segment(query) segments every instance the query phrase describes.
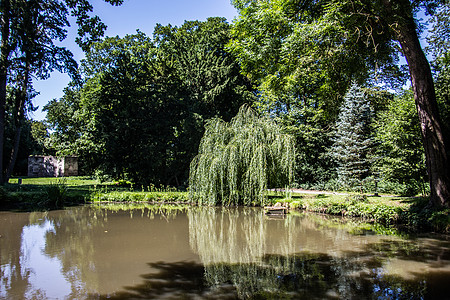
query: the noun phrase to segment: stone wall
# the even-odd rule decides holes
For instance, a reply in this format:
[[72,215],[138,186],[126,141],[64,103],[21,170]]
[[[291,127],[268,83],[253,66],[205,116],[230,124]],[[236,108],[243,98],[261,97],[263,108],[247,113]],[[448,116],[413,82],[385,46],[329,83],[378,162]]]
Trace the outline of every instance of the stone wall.
[[53,177],[74,176],[78,176],[78,162],[76,156],[57,157],[51,156],[40,156],[37,155],[33,156],[29,156],[28,161],[28,177]]

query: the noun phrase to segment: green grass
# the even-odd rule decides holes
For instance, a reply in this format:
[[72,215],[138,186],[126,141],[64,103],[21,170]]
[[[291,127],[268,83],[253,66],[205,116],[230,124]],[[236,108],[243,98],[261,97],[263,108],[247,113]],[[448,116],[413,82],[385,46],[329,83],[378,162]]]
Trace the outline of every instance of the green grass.
[[320,194],[316,195],[306,194],[293,194],[291,198],[282,198],[280,195],[276,196],[272,196],[272,201],[288,203],[290,208],[333,215],[339,215],[345,217],[360,218],[367,222],[389,226],[394,225],[412,231],[424,230],[450,233],[450,209],[436,210],[428,208],[428,199],[421,197],[371,197],[356,194],[352,195],[328,195]]
[[[142,186],[136,187],[129,183],[117,182],[102,183],[90,177],[67,177],[65,178],[23,178],[21,185],[17,184],[17,178],[11,179],[8,185],[0,188],[0,206],[4,209],[33,210],[51,209],[74,205],[83,204],[87,202],[102,204],[106,203],[125,204],[136,203],[181,204],[189,204],[188,192],[179,192],[169,188],[150,186],[146,187]],[[430,209],[427,205],[428,199],[421,197],[371,197],[355,194],[350,195],[286,193],[282,192],[269,192],[268,198],[271,203],[280,202],[286,202],[294,209],[361,219],[372,224],[392,225],[409,230],[423,230],[450,233],[450,208],[438,211]]]
[[[78,177],[70,177],[56,178],[52,177],[38,178],[32,178],[22,177],[22,185],[47,185],[62,182],[68,186],[75,186],[79,187],[86,186],[93,186],[101,184],[99,181],[91,177],[85,176],[80,176]],[[13,178],[9,180],[9,184],[15,185],[18,184],[18,178]]]
[[48,178],[22,178],[22,184],[18,184],[18,178],[11,179],[5,187],[0,187],[0,206],[4,209],[27,210],[42,210],[60,208],[67,206],[77,205],[92,202],[128,203],[133,202],[170,203],[186,203],[188,199],[186,192],[178,192],[171,188],[158,187],[152,186],[141,186],[137,187],[127,182],[112,182],[102,183],[98,180],[88,177],[83,177]]

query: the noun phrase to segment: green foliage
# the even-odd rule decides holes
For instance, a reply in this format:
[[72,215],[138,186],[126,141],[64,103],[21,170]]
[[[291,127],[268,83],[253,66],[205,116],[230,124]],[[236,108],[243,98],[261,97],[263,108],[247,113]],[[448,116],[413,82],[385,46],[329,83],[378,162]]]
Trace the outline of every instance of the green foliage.
[[387,108],[379,113],[375,122],[375,138],[378,145],[376,156],[378,157],[375,168],[381,179],[389,185],[390,181],[392,186],[396,184],[398,187],[390,191],[403,195],[415,195],[423,190],[423,184],[426,180],[426,175],[425,158],[417,113],[412,93],[408,91],[400,95],[395,97],[388,103]]
[[[430,33],[427,37],[427,40],[429,45],[428,49],[430,53],[434,58],[432,62],[434,70],[435,85],[440,114],[447,139],[449,139],[450,133],[450,51],[449,53],[450,45],[450,4],[448,3],[441,6],[431,20],[432,26]],[[447,157],[450,157],[450,150],[447,148]]]
[[268,118],[259,118],[249,106],[244,105],[229,124],[220,119],[211,119],[207,124],[204,135],[201,141],[198,154],[191,163],[190,180],[190,198],[201,204],[244,205],[264,204],[267,198],[267,188],[288,185],[292,184],[295,161],[295,149],[293,137],[282,133],[278,125]]
[[297,201],[296,206],[302,209],[309,211],[338,215],[361,218],[366,221],[379,223],[387,225],[401,223],[400,217],[407,206],[405,205],[399,206],[394,203],[390,204],[385,202],[371,199],[370,202],[367,197],[363,195],[354,195],[352,196],[335,196],[312,198],[305,198]]
[[450,229],[450,224],[449,209],[434,210],[429,207],[428,199],[419,197],[409,198],[385,197],[368,197],[362,194],[350,195],[318,195],[314,196],[299,194],[289,204],[290,208],[335,215],[346,217],[357,218],[376,226],[380,225],[388,226],[395,225],[394,231],[402,230],[410,232],[421,231],[434,231],[448,233]]
[[3,186],[0,186],[0,205],[2,205],[7,202],[8,202],[9,198],[8,200],[8,193]]
[[[54,70],[68,73],[73,78],[78,78],[77,70],[78,66],[71,52],[57,43],[67,38],[67,29],[70,25],[69,16],[76,19],[78,27],[78,36],[75,40],[83,50],[87,51],[90,47],[91,43],[102,36],[106,27],[97,16],[91,16],[93,8],[88,0],[73,1],[69,0],[49,0],[17,1],[5,0],[0,3],[1,32],[2,37],[0,61],[0,161],[0,184],[4,183],[3,173],[6,168],[6,181],[11,175],[18,155],[21,136],[21,127],[26,119],[27,112],[35,111],[31,100],[36,94],[32,87],[32,79],[47,79]],[[4,168],[4,164],[8,153],[4,143],[6,129],[5,114],[12,116],[14,127],[15,136],[8,167]],[[7,107],[7,89],[15,91],[10,111],[6,111]],[[104,0],[114,5],[122,4],[122,0]]]
[[64,97],[47,105],[47,118],[54,132],[50,138],[59,155],[69,153],[78,155],[84,172],[92,174],[95,170],[117,179],[129,180],[135,183],[146,185],[150,183],[179,186],[186,185],[190,162],[195,155],[204,129],[205,120],[214,117],[221,117],[228,120],[235,115],[242,104],[253,101],[252,89],[248,81],[239,72],[239,67],[232,55],[223,48],[229,39],[229,24],[222,18],[211,18],[204,22],[187,22],[180,27],[158,25],[155,29],[153,41],[142,32],[122,38],[113,37],[94,44],[82,64],[82,73],[86,79],[81,89],[73,87],[66,89]]
[[88,200],[95,203],[98,202],[144,202],[161,203],[159,202],[168,203],[188,203],[188,192],[141,192],[119,191],[113,191],[109,192],[105,191],[98,191],[91,194]]
[[54,208],[62,208],[65,204],[68,192],[67,185],[66,185],[64,180],[60,180],[55,183],[51,183],[50,185],[46,186],[45,191],[47,198],[47,206]]
[[285,96],[299,100],[308,99],[316,100],[317,106],[325,111],[331,116],[336,115],[339,102],[353,80],[362,83],[369,78],[380,79],[395,86],[404,81],[405,77],[398,68],[398,53],[391,41],[394,32],[387,25],[391,20],[381,23],[379,18],[388,17],[382,4],[369,1],[311,1],[303,2],[288,0],[268,1],[258,0],[256,1],[233,1],[240,14],[233,28],[233,39],[229,46],[237,56],[245,72],[260,85],[260,90],[271,94],[279,92]]
[[367,97],[359,86],[353,85],[347,93],[340,111],[336,125],[336,129],[334,143],[330,150],[330,156],[336,160],[338,165],[337,171],[339,183],[345,188],[353,188],[358,187],[362,189],[363,180],[369,176],[370,172],[371,162],[369,157],[374,145],[370,133],[370,124],[372,120],[372,110]]

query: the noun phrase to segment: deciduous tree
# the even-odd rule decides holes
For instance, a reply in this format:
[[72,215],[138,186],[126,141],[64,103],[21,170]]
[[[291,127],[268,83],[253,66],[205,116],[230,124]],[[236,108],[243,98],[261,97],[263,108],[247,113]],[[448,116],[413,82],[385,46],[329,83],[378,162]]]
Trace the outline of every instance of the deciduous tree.
[[[75,73],[76,65],[70,52],[66,49],[55,44],[56,40],[62,41],[67,35],[68,20],[69,12],[74,16],[79,27],[77,42],[85,50],[89,49],[91,42],[103,34],[106,27],[98,18],[89,15],[93,8],[88,0],[32,0],[28,1],[22,0],[2,0],[0,6],[1,45],[0,66],[0,158],[0,184],[5,181],[3,170],[5,114],[6,94],[6,86],[15,79],[21,91],[17,103],[17,120],[23,118],[24,103],[26,102],[32,74],[42,79],[47,78],[53,69]],[[112,4],[120,4],[123,0],[104,0]],[[18,126],[17,136],[20,137],[20,126]],[[12,164],[13,166],[15,153],[12,153]]]
[[[235,0],[234,4],[241,11],[235,27],[235,41],[231,44],[240,59],[244,69],[267,82],[293,83],[302,86],[309,83],[305,79],[312,72],[319,82],[319,92],[336,83],[346,85],[352,80],[364,80],[371,77],[375,79],[383,74],[391,75],[397,64],[400,51],[405,56],[408,66],[421,128],[422,137],[430,183],[430,202],[434,207],[449,206],[450,190],[449,160],[447,156],[447,144],[437,104],[433,81],[429,64],[419,42],[420,25],[416,14],[421,10],[431,14],[445,1],[373,0],[344,1],[330,0],[309,1],[287,0]],[[333,80],[333,76],[343,79],[341,81]],[[322,99],[326,104],[328,99]]]
[[191,198],[201,203],[205,203],[209,205],[255,205],[253,204],[264,205],[267,198],[267,189],[285,185],[289,187],[293,180],[295,161],[295,143],[293,137],[287,134],[283,134],[280,127],[272,120],[266,117],[258,117],[254,111],[248,106],[244,104],[229,124],[218,118],[209,120],[199,148],[199,153],[191,163],[189,183]]

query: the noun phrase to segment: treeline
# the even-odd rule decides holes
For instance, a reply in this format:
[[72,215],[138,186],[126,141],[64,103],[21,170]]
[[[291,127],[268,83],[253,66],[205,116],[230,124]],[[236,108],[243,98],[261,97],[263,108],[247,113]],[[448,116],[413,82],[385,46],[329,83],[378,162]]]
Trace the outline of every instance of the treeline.
[[180,27],[157,25],[152,39],[141,32],[123,37],[109,37],[97,43],[87,52],[80,69],[82,82],[74,82],[65,91],[65,95],[60,99],[51,101],[44,108],[47,113],[46,123],[52,132],[47,142],[48,151],[58,155],[73,154],[79,155],[83,173],[130,180],[136,183],[179,186],[186,185],[190,162],[197,153],[206,120],[217,116],[229,120],[236,114],[242,104],[253,103],[256,97],[249,80],[241,74],[235,58],[225,47],[230,38],[230,25],[222,18],[211,18],[204,22],[187,22]]
[[[61,99],[55,99],[45,106],[47,120],[34,126],[34,139],[45,153],[60,155],[79,155],[82,172],[99,176],[130,180],[136,183],[187,186],[189,163],[197,153],[206,121],[216,116],[229,122],[243,104],[250,104],[261,115],[269,116],[295,137],[297,161],[295,180],[299,187],[370,192],[385,192],[406,195],[429,192],[429,180],[421,130],[413,89],[403,89],[408,77],[405,67],[399,64],[399,53],[390,34],[375,31],[366,32],[349,29],[356,21],[344,13],[350,7],[316,6],[298,8],[294,4],[277,7],[262,1],[234,1],[241,15],[232,26],[222,18],[211,18],[204,22],[187,22],[179,27],[157,25],[152,38],[141,32],[123,37],[109,37],[93,44],[88,50],[79,70],[80,77],[72,82]],[[448,31],[449,7],[441,5],[435,13],[429,41],[436,95],[444,135],[448,140],[450,119],[450,85],[448,51]],[[336,24],[338,14],[344,14],[346,23],[340,27]]]

